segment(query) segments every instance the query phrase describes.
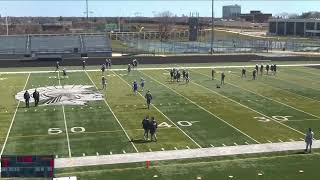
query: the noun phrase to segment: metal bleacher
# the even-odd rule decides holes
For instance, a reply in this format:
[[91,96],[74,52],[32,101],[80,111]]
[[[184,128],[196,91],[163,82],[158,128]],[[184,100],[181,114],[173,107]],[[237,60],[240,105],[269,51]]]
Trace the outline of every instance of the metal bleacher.
[[4,36],[0,36],[0,55],[6,55],[6,57],[10,57],[10,55],[15,55],[15,57],[18,55],[31,56],[33,57],[49,55],[60,55],[64,57],[68,57],[73,56],[79,57],[84,54],[96,55],[101,56],[111,56],[112,51],[109,40],[106,35],[102,34],[68,34],[64,35],[30,35]]
[[0,36],[0,54],[25,54],[26,50],[27,36]]
[[82,35],[82,38],[84,43],[84,47],[85,51],[89,53],[96,52],[102,52],[111,51],[111,47],[110,43],[107,38],[106,36],[100,35]]
[[77,49],[76,52],[79,52],[81,46],[79,36],[31,36],[30,45],[30,50],[31,52],[44,53],[75,53],[75,49]]

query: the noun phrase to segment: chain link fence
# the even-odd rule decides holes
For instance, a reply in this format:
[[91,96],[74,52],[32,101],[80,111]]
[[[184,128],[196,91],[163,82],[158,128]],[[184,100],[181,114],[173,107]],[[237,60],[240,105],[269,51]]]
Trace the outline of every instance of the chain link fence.
[[[146,32],[133,34],[122,34],[114,38],[122,44],[124,48],[114,48],[113,51],[120,52],[126,54],[148,54],[152,55],[161,54],[207,54],[211,53],[211,35],[210,31],[202,32],[198,34],[198,41],[188,41],[188,32],[178,33],[176,32],[171,34],[167,40],[159,39],[160,35],[154,32],[150,35],[144,33]],[[316,52],[320,52],[320,40],[309,40],[293,38],[292,39],[288,38],[285,40],[278,38],[244,38],[240,36],[222,37],[216,36],[213,45],[213,49],[214,53],[256,53],[278,51]]]

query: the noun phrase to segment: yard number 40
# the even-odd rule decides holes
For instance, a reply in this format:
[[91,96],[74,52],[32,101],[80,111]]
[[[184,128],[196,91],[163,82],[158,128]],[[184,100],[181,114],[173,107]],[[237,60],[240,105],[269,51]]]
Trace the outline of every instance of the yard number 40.
[[[179,121],[178,120],[177,125],[184,127],[189,127],[193,125],[195,123],[200,122],[198,121]],[[169,128],[173,126],[171,125],[170,125],[166,122],[163,122],[159,124],[158,127]]]

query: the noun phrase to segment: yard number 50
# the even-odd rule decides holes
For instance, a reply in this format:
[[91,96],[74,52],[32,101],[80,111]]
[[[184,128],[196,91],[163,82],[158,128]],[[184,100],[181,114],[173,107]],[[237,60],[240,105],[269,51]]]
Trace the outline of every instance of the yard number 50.
[[[60,134],[64,131],[59,128],[49,128],[48,130],[48,134],[51,135],[55,135]],[[69,129],[71,130],[70,131],[73,133],[80,133],[85,132],[85,128],[83,127],[73,127]]]

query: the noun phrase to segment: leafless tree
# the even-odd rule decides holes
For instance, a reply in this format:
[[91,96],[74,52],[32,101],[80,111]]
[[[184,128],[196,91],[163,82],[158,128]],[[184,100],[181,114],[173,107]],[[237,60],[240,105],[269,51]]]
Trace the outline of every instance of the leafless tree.
[[309,12],[303,13],[301,16],[301,18],[320,18],[320,12],[315,11],[311,11]]
[[159,28],[160,38],[161,41],[165,41],[169,39],[170,35],[171,32],[174,24],[174,19],[175,19],[173,15],[174,14],[169,11],[165,11],[157,14],[157,18],[156,18],[159,24]]

